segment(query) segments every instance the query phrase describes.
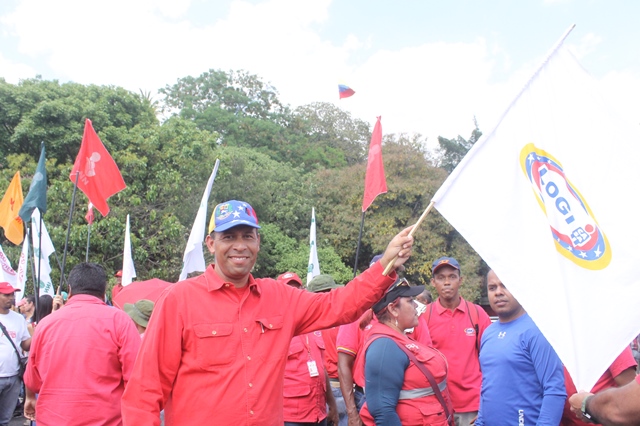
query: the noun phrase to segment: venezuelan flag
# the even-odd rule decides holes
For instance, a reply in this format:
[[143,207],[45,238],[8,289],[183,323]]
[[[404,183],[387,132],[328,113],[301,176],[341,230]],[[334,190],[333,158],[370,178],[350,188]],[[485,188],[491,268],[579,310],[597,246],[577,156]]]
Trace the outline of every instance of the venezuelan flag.
[[339,97],[340,99],[347,98],[355,94],[355,91],[348,86],[341,84],[338,85],[339,89]]

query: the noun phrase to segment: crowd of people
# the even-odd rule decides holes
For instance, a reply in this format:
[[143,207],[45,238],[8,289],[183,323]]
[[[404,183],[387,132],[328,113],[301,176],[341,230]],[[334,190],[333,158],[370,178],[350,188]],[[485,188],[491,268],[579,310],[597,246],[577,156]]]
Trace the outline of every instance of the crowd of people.
[[[4,335],[0,344],[0,426],[7,425],[21,396],[22,357],[29,353],[24,374],[24,417],[41,425],[255,425],[405,425],[480,426],[523,425],[640,424],[640,376],[636,376],[637,363],[630,346],[621,354],[590,392],[578,392],[556,353],[520,304],[493,270],[487,274],[487,299],[498,320],[493,323],[483,308],[461,297],[459,290],[463,279],[458,261],[450,257],[437,258],[431,266],[431,285],[438,296],[433,302],[426,286],[413,286],[401,274],[414,246],[410,226],[393,237],[383,253],[373,258],[368,269],[343,287],[327,274],[314,277],[305,287],[297,273],[284,272],[276,278],[254,278],[251,273],[261,247],[257,213],[247,202],[232,200],[215,206],[205,244],[216,260],[203,274],[169,286],[157,301],[143,300],[124,304],[122,310],[106,304],[107,274],[99,264],[81,263],[68,273],[69,295],[41,296],[36,306],[34,297],[26,297],[15,306],[15,287],[0,282],[0,323]],[[391,273],[382,274],[391,263]]]

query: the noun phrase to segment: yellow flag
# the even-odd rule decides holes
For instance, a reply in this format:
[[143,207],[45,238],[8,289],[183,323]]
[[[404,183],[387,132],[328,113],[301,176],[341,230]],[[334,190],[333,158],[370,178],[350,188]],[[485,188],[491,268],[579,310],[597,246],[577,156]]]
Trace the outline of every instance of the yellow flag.
[[17,245],[22,243],[24,236],[24,230],[23,223],[18,214],[24,201],[19,170],[14,176],[0,204],[0,226],[4,229],[6,238],[13,243]]

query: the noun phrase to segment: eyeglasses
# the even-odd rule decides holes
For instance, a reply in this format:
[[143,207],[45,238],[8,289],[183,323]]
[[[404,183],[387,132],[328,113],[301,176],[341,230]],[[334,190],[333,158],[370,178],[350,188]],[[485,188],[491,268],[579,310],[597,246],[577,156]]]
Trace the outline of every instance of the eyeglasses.
[[388,293],[395,289],[399,287],[409,287],[410,285],[406,278],[401,278],[392,285],[387,291],[387,293]]

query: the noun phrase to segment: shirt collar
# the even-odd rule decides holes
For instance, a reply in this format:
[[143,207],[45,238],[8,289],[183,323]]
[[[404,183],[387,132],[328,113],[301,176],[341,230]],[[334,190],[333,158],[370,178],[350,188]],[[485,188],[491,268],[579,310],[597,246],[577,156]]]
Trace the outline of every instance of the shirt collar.
[[[456,310],[460,310],[460,311],[465,313],[467,312],[466,305],[465,301],[461,295],[460,297],[460,301],[459,305],[454,309]],[[437,299],[436,308],[436,313],[441,314],[448,309],[443,306],[440,301],[440,298]]]
[[[211,264],[206,270],[205,275],[207,290],[210,292],[221,289],[224,285],[228,283],[222,279],[215,271],[215,264]],[[261,293],[260,285],[258,283],[250,273],[249,275],[248,284],[249,288],[253,291],[258,295],[262,294]]]
[[91,295],[85,294],[78,294],[76,295],[72,295],[68,300],[65,306],[72,305],[79,303],[85,303],[98,304],[107,305],[104,301],[97,297]]

